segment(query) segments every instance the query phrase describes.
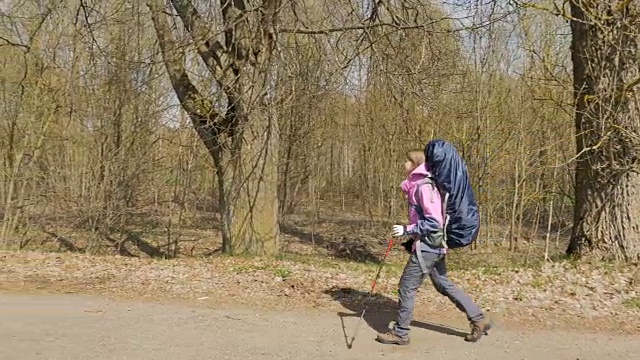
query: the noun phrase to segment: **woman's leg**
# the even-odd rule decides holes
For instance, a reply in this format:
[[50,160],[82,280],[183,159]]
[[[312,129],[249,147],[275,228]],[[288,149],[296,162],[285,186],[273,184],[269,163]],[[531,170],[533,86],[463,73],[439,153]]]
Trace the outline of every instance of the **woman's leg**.
[[455,285],[447,276],[446,261],[444,257],[436,262],[429,274],[432,283],[439,293],[448,297],[460,311],[464,312],[471,324],[472,332],[464,340],[476,342],[483,334],[491,328],[490,322],[486,320],[480,307],[460,288]]
[[415,304],[415,298],[417,291],[422,284],[425,277],[418,261],[416,253],[413,253],[409,259],[405,267],[399,283],[399,294],[397,316],[396,323],[394,329],[397,335],[404,337],[408,336],[410,328],[410,323],[413,317],[413,312]]
[[[419,262],[416,253],[412,253],[405,266],[399,285],[399,295],[397,317],[393,330],[385,334],[379,334],[377,340],[383,343],[392,344],[404,345],[409,343],[409,338],[410,324],[412,320],[415,303],[415,297],[418,289],[423,283],[426,274],[423,273]],[[441,256],[436,254],[428,253],[422,253],[423,259],[428,271],[433,268],[434,265]]]

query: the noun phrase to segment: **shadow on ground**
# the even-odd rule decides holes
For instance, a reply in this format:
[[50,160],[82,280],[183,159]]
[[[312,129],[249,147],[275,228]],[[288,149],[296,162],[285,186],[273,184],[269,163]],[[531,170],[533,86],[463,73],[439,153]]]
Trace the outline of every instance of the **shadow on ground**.
[[351,238],[347,236],[342,236],[332,237],[321,235],[317,233],[313,234],[313,240],[310,232],[295,226],[281,224],[280,229],[283,233],[294,237],[306,243],[315,243],[315,245],[325,248],[333,256],[337,258],[347,259],[353,261],[379,264],[381,260],[381,255],[374,254],[370,245],[362,241],[362,239]]
[[[368,292],[361,291],[351,288],[343,288],[333,287],[324,291],[324,293],[329,295],[352,313],[342,312],[337,313],[342,323],[345,340],[348,346],[354,329],[346,329],[344,317],[360,317],[362,312],[363,306],[368,296]],[[373,329],[377,332],[383,333],[388,331],[388,327],[390,322],[395,320],[397,304],[397,301],[383,295],[378,294],[374,294],[369,301],[363,320]],[[413,320],[411,324],[412,329],[419,328],[447,335],[459,337],[463,337],[468,333],[463,330],[440,324],[430,322]]]

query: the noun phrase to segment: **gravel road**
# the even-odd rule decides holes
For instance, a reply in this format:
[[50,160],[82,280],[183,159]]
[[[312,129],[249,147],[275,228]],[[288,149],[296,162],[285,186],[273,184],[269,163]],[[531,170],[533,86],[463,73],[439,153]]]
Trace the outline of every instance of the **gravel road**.
[[[308,312],[296,311],[278,313],[246,308],[216,308],[214,303],[207,307],[176,303],[157,303],[103,299],[89,296],[0,293],[0,360],[69,359],[128,359],[135,360],[158,359],[241,359],[246,360],[269,359],[389,359],[428,358],[442,360],[480,359],[505,360],[563,360],[640,359],[640,337],[603,334],[591,334],[509,329],[498,327],[476,344],[465,343],[454,331],[434,331],[421,327],[414,328],[411,345],[406,347],[382,345],[374,341],[375,331],[364,322],[360,328],[359,334],[352,349],[347,349],[340,316],[333,312]],[[357,317],[344,317],[347,334],[351,336]]]

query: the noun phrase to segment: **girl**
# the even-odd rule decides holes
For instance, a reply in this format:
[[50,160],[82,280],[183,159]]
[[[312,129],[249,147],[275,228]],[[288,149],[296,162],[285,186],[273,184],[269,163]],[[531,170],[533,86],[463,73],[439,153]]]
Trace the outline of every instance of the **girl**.
[[441,294],[448,297],[458,309],[464,312],[471,324],[471,333],[464,337],[466,341],[477,342],[491,327],[490,321],[486,320],[482,311],[463,291],[451,282],[447,276],[445,257],[447,250],[445,235],[446,214],[444,210],[442,197],[426,166],[423,150],[412,150],[407,153],[407,160],[404,165],[408,178],[402,182],[401,187],[407,198],[409,206],[409,225],[395,225],[393,235],[396,237],[410,235],[411,239],[402,244],[411,253],[400,280],[397,318],[392,329],[384,334],[378,334],[377,341],[386,344],[409,345],[409,327],[413,313],[415,297],[427,274],[436,290]]

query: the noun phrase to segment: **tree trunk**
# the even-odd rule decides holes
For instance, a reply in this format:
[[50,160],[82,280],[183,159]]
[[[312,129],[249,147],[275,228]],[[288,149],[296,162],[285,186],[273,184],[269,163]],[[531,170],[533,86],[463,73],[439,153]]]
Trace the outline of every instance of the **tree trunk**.
[[567,250],[568,254],[599,259],[633,261],[640,259],[640,176],[638,172],[640,153],[640,122],[639,99],[632,88],[640,82],[638,51],[639,1],[587,0],[572,0],[571,5],[571,15],[576,19],[571,22],[572,38],[571,51],[572,55],[574,82],[576,140],[578,153],[575,174],[575,196],[574,221],[571,240]]
[[247,126],[241,133],[235,136],[242,137],[243,141],[236,142],[230,151],[229,162],[229,172],[225,174],[226,204],[229,210],[223,217],[223,221],[229,228],[231,246],[230,253],[246,253],[256,255],[272,255],[277,254],[279,249],[278,202],[278,140],[279,136],[277,120],[273,111],[263,107],[263,112],[251,111]]
[[275,90],[272,81],[274,70],[271,57],[275,36],[273,28],[280,5],[279,0],[264,0],[258,12],[248,8],[244,0],[229,1],[221,0],[218,8],[226,29],[220,39],[189,0],[171,0],[173,7],[177,12],[199,55],[210,72],[213,84],[226,99],[226,104],[222,106],[217,98],[208,98],[202,94],[190,79],[185,67],[185,51],[177,41],[164,8],[164,0],[149,0],[147,4],[152,14],[152,18],[161,49],[164,62],[173,88],[183,108],[190,118],[197,132],[213,159],[219,192],[219,205],[222,221],[223,252],[229,254],[246,253],[256,255],[275,255],[278,251],[278,146],[279,134],[277,121],[270,99]]

